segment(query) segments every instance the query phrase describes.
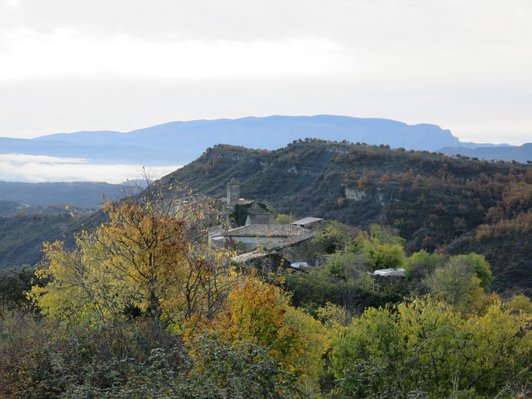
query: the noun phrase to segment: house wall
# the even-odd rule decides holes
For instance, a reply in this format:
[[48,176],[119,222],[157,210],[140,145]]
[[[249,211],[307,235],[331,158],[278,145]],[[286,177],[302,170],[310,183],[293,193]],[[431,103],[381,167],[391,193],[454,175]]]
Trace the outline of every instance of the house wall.
[[257,224],[272,224],[273,222],[273,215],[271,214],[262,214],[260,215],[248,215],[246,221],[246,225]]
[[239,200],[240,196],[240,184],[234,181],[230,181],[227,185],[227,201],[228,203],[232,203]]
[[245,265],[252,266],[260,270],[263,275],[268,273],[275,272],[280,268],[289,264],[283,259],[282,255],[276,252],[268,254],[265,256],[252,260]]
[[298,262],[303,261],[307,263],[312,266],[317,266],[316,249],[316,245],[314,245],[312,239],[309,239],[293,245],[292,245],[281,250],[282,255],[290,262]]

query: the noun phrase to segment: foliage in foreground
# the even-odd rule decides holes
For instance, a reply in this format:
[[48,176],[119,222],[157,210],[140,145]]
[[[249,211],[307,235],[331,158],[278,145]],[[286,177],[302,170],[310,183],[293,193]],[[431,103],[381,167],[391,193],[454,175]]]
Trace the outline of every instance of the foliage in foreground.
[[[0,298],[0,397],[5,398],[67,398],[71,399],[146,398],[422,398],[511,398],[531,386],[532,306],[527,297],[519,296],[505,302],[489,291],[490,267],[483,257],[473,254],[450,257],[420,251],[407,258],[403,248],[404,242],[391,230],[373,226],[369,233],[358,234],[336,223],[316,241],[326,255],[325,265],[310,272],[288,276],[285,286],[293,291],[293,296],[252,273],[237,274],[229,265],[229,253],[207,247],[202,220],[205,211],[189,201],[174,205],[148,202],[108,205],[109,223],[78,237],[76,249],[66,249],[58,243],[47,246],[48,268],[37,273],[43,278],[34,285],[29,295],[37,310],[22,297],[19,287],[28,287],[27,271],[19,276],[6,273],[6,282],[18,282]],[[407,278],[395,284],[375,284],[369,274],[378,267],[406,267]],[[366,310],[357,318],[357,304]],[[310,309],[315,318],[301,308]]]
[[126,356],[109,337],[98,331],[83,329],[66,329],[50,321],[36,320],[30,316],[21,317],[18,313],[5,314],[0,323],[0,366],[0,393],[2,398],[38,398],[99,399],[122,398],[126,399],[163,398],[183,398],[187,399],[212,398],[297,398],[301,397],[294,383],[295,377],[270,357],[265,349],[252,343],[233,344],[220,340],[215,334],[199,335],[189,344],[174,340],[163,347],[150,345],[150,332],[139,326],[130,326]]
[[144,314],[151,320],[155,334],[161,336],[165,328],[180,329],[185,321],[193,316],[212,318],[225,294],[224,287],[229,277],[229,262],[228,253],[208,246],[203,238],[202,221],[204,209],[191,203],[173,204],[149,201],[143,204],[135,203],[107,204],[110,223],[103,224],[91,233],[85,232],[76,238],[76,249],[66,251],[61,243],[46,244],[45,251],[49,267],[38,272],[40,276],[50,277],[51,282],[44,287],[33,287],[29,295],[47,315],[68,323],[84,323],[112,331],[117,323],[137,314]]
[[506,388],[509,392],[522,390],[530,384],[529,362],[532,355],[532,316],[518,306],[519,299],[512,303],[504,304],[497,298],[486,305],[487,309],[481,314],[465,316],[451,306],[428,297],[378,309],[370,308],[341,334],[332,345],[331,370],[338,383],[335,391],[339,398],[408,398],[415,397],[438,398],[462,397],[466,398],[493,398]]

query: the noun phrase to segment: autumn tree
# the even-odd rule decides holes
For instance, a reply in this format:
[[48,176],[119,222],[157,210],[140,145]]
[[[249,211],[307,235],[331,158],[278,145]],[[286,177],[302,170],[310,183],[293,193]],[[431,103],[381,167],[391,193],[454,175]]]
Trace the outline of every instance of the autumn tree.
[[316,389],[318,379],[323,368],[322,357],[327,348],[327,334],[321,323],[306,313],[289,305],[289,299],[279,288],[261,281],[253,275],[242,278],[240,282],[234,286],[229,295],[225,310],[219,314],[212,325],[215,331],[219,333],[221,338],[238,345],[245,343],[253,343],[268,349],[269,356],[281,363],[286,370],[299,376],[299,383],[307,390]]
[[193,316],[212,318],[218,309],[226,292],[223,282],[228,273],[229,257],[225,251],[212,248],[207,244],[205,228],[205,216],[208,208],[192,197],[177,199],[166,196],[156,196],[117,203],[107,203],[104,209],[108,216],[108,222],[101,225],[93,232],[84,232],[77,237],[75,249],[67,249],[60,243],[46,244],[45,253],[49,267],[40,273],[50,278],[51,282],[46,287],[34,287],[30,294],[45,313],[60,319],[82,321],[108,329],[112,328],[114,323],[126,317],[129,310],[146,316],[152,323],[154,337],[159,342],[165,328],[179,329],[183,322]]

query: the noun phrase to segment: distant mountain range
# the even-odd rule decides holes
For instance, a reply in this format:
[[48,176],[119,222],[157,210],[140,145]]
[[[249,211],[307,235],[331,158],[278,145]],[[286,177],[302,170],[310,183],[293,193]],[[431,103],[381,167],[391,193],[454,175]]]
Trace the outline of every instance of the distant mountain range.
[[463,143],[448,130],[429,124],[410,125],[393,120],[372,118],[362,118],[328,115],[312,116],[285,116],[251,117],[235,119],[201,120],[173,122],[124,133],[112,131],[100,131],[53,134],[31,139],[0,138],[0,154],[12,153],[61,157],[83,158],[95,163],[120,163],[141,164],[151,166],[185,164],[197,158],[207,148],[220,143],[245,146],[250,148],[275,149],[280,148],[295,140],[311,137],[329,140],[383,144],[396,148],[435,151],[442,151],[448,154],[460,154],[488,159],[514,160],[524,162],[532,159],[532,144],[519,147],[503,145]]
[[520,146],[509,146],[487,147],[472,148],[462,147],[445,147],[439,151],[449,155],[461,155],[473,158],[486,159],[494,159],[508,161],[514,160],[520,162],[532,161],[532,143],[527,143]]

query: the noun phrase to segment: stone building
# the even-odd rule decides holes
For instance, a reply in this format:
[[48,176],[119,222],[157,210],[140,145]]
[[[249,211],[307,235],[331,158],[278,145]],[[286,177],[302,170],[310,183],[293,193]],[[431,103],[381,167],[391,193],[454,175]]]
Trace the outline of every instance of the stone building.
[[314,266],[319,263],[315,256],[313,239],[323,225],[324,219],[313,217],[307,217],[289,224],[274,224],[273,215],[261,202],[241,198],[240,183],[232,178],[227,184],[227,194],[218,200],[222,211],[222,225],[215,227],[209,231],[209,240],[211,244],[220,247],[228,246],[236,248],[239,254],[234,259],[234,263],[241,264],[267,265],[267,269],[280,266],[283,262],[288,265],[299,262]]
[[273,215],[271,212],[259,205],[259,203],[255,201],[252,206],[248,208],[247,213],[246,225],[266,224],[273,224]]
[[227,191],[226,202],[228,205],[235,204],[239,202],[241,193],[240,192],[240,185],[238,181],[236,179],[232,178],[227,184]]
[[227,242],[233,242],[240,251],[252,251],[258,249],[271,250],[280,247],[287,239],[305,234],[309,231],[299,226],[291,225],[259,224],[248,225],[229,230],[223,234]]
[[324,219],[320,218],[312,217],[305,217],[305,218],[292,222],[291,224],[300,226],[308,229],[313,230],[317,229],[323,226]]
[[[229,217],[242,207],[247,207],[253,204],[254,201],[247,200],[240,197],[241,193],[240,188],[240,183],[236,179],[232,178],[226,185],[227,189],[227,194],[217,200],[217,205],[219,212],[219,218],[222,226],[226,229],[231,227],[235,227],[235,222]],[[244,224],[243,220],[240,224]]]

